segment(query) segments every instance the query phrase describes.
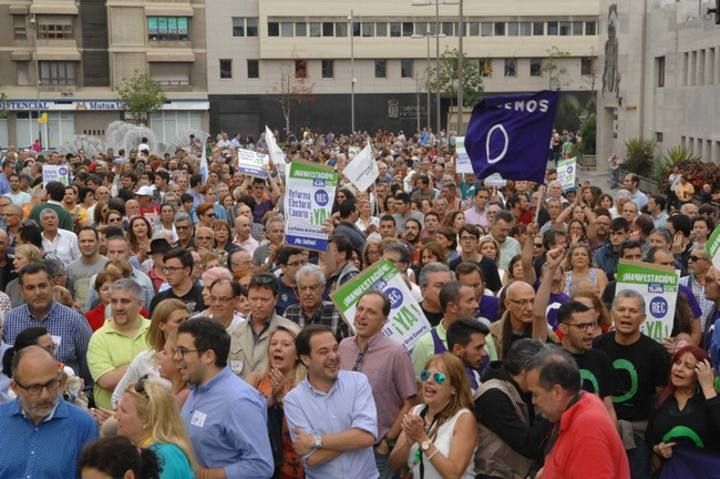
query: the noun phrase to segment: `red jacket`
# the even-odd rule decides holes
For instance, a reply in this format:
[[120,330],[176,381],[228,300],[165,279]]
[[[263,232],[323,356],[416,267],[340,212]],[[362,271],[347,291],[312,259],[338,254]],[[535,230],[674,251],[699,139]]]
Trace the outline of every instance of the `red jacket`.
[[[105,322],[105,304],[101,304],[85,313],[85,316],[93,332],[103,326]],[[142,308],[139,314],[145,318],[150,318],[149,312],[144,308]]]
[[620,437],[602,401],[595,394],[583,393],[580,400],[563,413],[560,419],[560,432],[551,452],[546,456],[542,479],[630,479],[628,459]]

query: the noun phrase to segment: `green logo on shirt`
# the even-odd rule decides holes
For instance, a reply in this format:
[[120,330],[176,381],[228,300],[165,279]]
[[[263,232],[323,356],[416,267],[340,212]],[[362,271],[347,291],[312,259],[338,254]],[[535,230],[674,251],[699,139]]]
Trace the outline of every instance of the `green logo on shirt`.
[[612,363],[615,370],[625,370],[629,374],[630,380],[630,389],[624,394],[617,396],[613,396],[613,403],[620,403],[625,402],[631,399],[636,395],[639,386],[638,379],[638,373],[633,363],[625,359],[617,359]]
[[595,375],[590,371],[586,369],[580,369],[581,380],[583,381],[588,380],[592,385],[594,393],[599,394],[600,390],[598,381]]

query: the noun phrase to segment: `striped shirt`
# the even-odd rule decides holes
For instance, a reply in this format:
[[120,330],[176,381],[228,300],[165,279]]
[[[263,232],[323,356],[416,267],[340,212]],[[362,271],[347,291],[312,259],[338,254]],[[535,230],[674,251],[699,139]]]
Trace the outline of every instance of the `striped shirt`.
[[301,304],[295,304],[288,307],[285,311],[284,317],[289,320],[297,324],[301,329],[307,325],[312,324],[319,324],[327,326],[331,329],[338,342],[349,336],[348,326],[340,316],[334,303],[330,301],[323,301],[321,307],[310,317],[306,316],[302,308]]

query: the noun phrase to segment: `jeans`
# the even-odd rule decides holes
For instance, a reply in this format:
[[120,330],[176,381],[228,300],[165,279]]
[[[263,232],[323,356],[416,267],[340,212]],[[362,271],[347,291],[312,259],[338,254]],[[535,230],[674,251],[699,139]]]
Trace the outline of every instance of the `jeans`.
[[650,451],[643,437],[636,434],[635,437],[636,448],[627,450],[628,457],[632,479],[651,479],[650,468]]
[[383,455],[379,454],[375,451],[374,453],[376,465],[379,473],[379,479],[393,479],[397,476],[395,472],[390,469],[389,464],[389,455]]
[[616,187],[619,183],[619,175],[620,171],[619,168],[615,168],[617,169],[610,169],[610,176],[609,180],[610,188],[612,189]]

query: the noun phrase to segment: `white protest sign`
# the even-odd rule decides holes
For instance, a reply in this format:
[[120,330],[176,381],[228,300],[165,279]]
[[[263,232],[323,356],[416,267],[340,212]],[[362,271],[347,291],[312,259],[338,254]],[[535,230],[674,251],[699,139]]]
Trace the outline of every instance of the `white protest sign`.
[[67,165],[42,165],[43,182],[43,186],[46,186],[49,182],[54,181],[58,181],[62,183],[66,186],[70,185],[71,181],[70,174],[70,167]]
[[456,164],[456,172],[460,174],[466,174],[464,173],[472,174],[474,173],[469,155],[465,149],[464,142],[465,136],[459,136],[455,138]]
[[576,158],[572,158],[570,159],[557,161],[557,180],[561,183],[563,191],[567,191],[575,188],[577,179],[577,167]]
[[243,149],[238,149],[238,168],[242,173],[264,179],[268,177],[266,169],[269,163],[269,159],[268,155],[261,154],[251,150]]
[[283,174],[285,173],[286,163],[286,155],[278,145],[275,137],[273,133],[266,124],[265,137],[268,148],[270,159],[277,168],[280,173]]
[[369,144],[354,157],[342,172],[345,177],[360,191],[367,191],[379,175],[379,171],[376,160],[374,159],[371,146]]
[[673,326],[679,284],[680,272],[670,267],[641,262],[636,262],[620,260],[616,276],[617,283],[616,288],[616,295],[624,290],[632,290],[642,295],[646,306],[646,318],[640,330],[646,335],[659,342],[670,336]]
[[499,173],[493,173],[482,180],[484,186],[489,187],[493,187],[500,188],[506,186],[507,182]]
[[412,350],[413,346],[422,335],[430,331],[431,327],[400,273],[390,261],[385,259],[376,263],[351,280],[341,286],[331,296],[339,311],[350,327],[354,330],[354,320],[357,303],[363,293],[371,289],[383,291],[390,299],[391,307],[388,321],[383,328],[383,334],[401,343],[408,351]]
[[338,175],[330,168],[319,164],[295,160],[290,163],[286,179],[286,193],[284,197],[285,229],[285,243],[291,246],[318,251],[326,251],[328,244],[328,236],[323,227],[323,223],[331,216]]

